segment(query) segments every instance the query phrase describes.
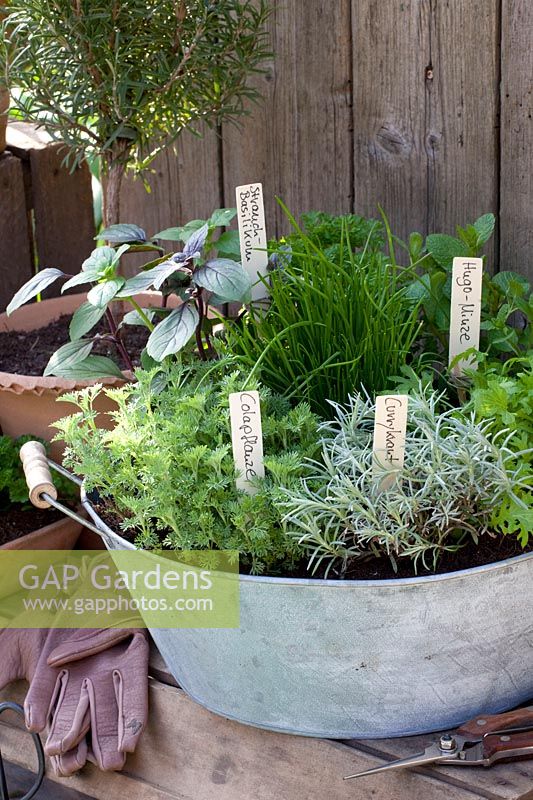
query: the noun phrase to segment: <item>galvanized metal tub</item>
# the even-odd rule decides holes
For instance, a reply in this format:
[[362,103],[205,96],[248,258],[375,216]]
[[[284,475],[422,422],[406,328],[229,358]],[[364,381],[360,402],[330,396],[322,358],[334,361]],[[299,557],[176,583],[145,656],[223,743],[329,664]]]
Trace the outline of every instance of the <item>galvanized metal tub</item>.
[[[151,630],[151,634],[174,677],[194,700],[216,713],[244,723],[286,733],[333,738],[381,738],[423,733],[455,727],[477,714],[502,712],[533,697],[533,552],[501,562],[454,573],[408,579],[372,581],[343,581],[240,576],[241,620],[240,629]],[[107,527],[85,496],[84,506],[102,532],[108,549],[133,548],[128,542]]]

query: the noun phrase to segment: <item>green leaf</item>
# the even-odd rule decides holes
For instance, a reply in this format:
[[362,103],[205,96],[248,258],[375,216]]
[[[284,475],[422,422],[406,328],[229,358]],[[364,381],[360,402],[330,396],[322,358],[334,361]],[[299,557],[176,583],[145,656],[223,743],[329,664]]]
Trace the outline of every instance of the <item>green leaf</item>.
[[410,233],[409,242],[409,251],[410,257],[413,262],[418,260],[422,252],[423,248],[424,242],[423,238],[421,234],[417,232]]
[[52,373],[56,376],[76,380],[95,380],[99,378],[112,377],[123,378],[125,377],[117,365],[108,357],[97,355],[90,355],[83,360],[72,365],[61,365]]
[[117,244],[126,243],[142,243],[146,242],[146,232],[136,224],[122,223],[110,226],[99,233],[95,238],[98,239],[103,239],[111,243]]
[[89,257],[82,262],[82,271],[93,272],[103,274],[106,268],[110,266],[114,263],[116,252],[114,248],[107,246],[103,246],[94,249]]
[[230,258],[234,260],[240,260],[241,256],[240,240],[238,231],[232,230],[224,232],[217,240],[214,244],[219,257],[223,257]]
[[188,222],[185,226],[166,229],[158,233],[153,236],[154,239],[161,239],[171,241],[181,241],[185,243],[191,235],[205,225],[206,220],[197,220],[199,219]]
[[194,272],[192,281],[197,285],[204,288],[216,294],[218,298],[224,298],[228,302],[241,300],[250,289],[250,279],[241,265],[234,261],[227,259],[220,258],[208,261],[204,266],[199,268]]
[[140,252],[148,252],[155,251],[160,252],[161,248],[155,244],[147,243],[141,244],[129,244],[129,248],[128,253]]
[[119,290],[123,287],[126,282],[125,278],[119,277],[99,283],[90,290],[87,296],[87,301],[98,308],[104,308],[117,294]]
[[169,228],[154,234],[153,239],[161,239],[167,241],[184,241],[183,234],[184,236],[184,227],[176,227],[172,228]]
[[65,283],[60,291],[63,293],[68,289],[76,286],[92,282],[96,282],[101,279],[101,272],[93,270],[92,271],[86,270],[88,271],[83,271],[74,276]]
[[227,225],[233,220],[237,213],[237,210],[234,208],[222,208],[214,211],[208,221],[210,227],[222,227]]
[[149,270],[142,272],[126,281],[126,282],[116,297],[122,298],[131,296],[147,290],[152,285],[157,291],[167,278],[178,271],[184,272],[183,265],[169,260],[163,260],[161,263]]
[[61,270],[54,268],[47,268],[39,272],[23,285],[16,293],[7,307],[6,312],[8,315],[37,295],[56,280],[65,274]]
[[[125,325],[141,326],[145,326],[145,322],[136,309],[135,309],[125,314],[121,321],[120,326]],[[155,318],[155,311],[151,308],[142,308],[143,312],[151,322]]]
[[493,234],[495,226],[495,216],[491,212],[478,218],[473,224],[478,236],[478,247],[480,247],[488,241]]
[[71,320],[69,328],[69,334],[72,341],[78,340],[86,333],[93,328],[105,313],[106,307],[104,306],[100,308],[96,307],[89,302],[85,302],[76,309]]
[[431,234],[426,239],[426,248],[435,260],[442,268],[451,269],[454,257],[463,257],[468,256],[468,248],[465,243],[451,236],[443,234]]
[[72,367],[76,364],[85,359],[91,352],[93,345],[93,341],[82,340],[78,340],[73,342],[69,342],[58,349],[51,357],[43,373],[44,376],[55,375],[63,375],[63,371]]
[[491,282],[505,295],[515,295],[522,296],[530,293],[531,289],[530,283],[524,276],[512,271],[503,271],[494,275]]
[[199,316],[194,304],[183,304],[172,312],[165,320],[158,324],[150,336],[147,343],[147,354],[157,361],[161,361],[167,356],[175,353],[182,349],[193,335],[199,320]]
[[154,359],[148,355],[145,347],[141,353],[140,358],[141,368],[147,372],[153,369],[159,365],[159,362]]

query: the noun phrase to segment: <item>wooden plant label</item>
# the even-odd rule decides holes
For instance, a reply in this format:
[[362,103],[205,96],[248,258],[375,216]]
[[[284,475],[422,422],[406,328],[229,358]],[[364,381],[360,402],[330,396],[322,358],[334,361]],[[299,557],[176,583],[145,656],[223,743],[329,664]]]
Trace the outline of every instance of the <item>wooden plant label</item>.
[[[482,279],[483,262],[481,258],[455,257],[453,261],[450,318],[449,353],[449,364],[460,354],[471,348],[479,349]],[[476,361],[470,357],[463,360],[458,361],[451,371],[453,375],[460,376],[466,366],[470,369],[475,369]]]
[[236,189],[236,201],[242,265],[248,274],[253,285],[252,290],[252,301],[265,299],[268,295],[265,285],[258,281],[258,277],[266,275],[268,262],[266,229],[262,187],[261,183],[240,185]]
[[388,490],[399,480],[404,461],[408,403],[408,395],[390,395],[377,396],[376,401],[373,446],[373,476],[378,483],[380,491]]
[[233,454],[236,472],[237,472],[236,483],[237,488],[253,495],[257,490],[250,482],[257,477],[264,477],[263,448],[260,402],[259,393],[255,391],[244,391],[230,394],[229,399]]

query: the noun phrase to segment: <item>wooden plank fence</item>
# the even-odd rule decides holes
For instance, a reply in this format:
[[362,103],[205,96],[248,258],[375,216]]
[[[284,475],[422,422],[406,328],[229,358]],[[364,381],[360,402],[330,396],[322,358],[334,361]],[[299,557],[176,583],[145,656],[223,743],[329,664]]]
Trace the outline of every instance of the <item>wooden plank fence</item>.
[[[7,149],[0,156],[0,310],[3,310],[16,290],[39,268],[56,267],[72,273],[78,272],[81,264],[95,245],[91,181],[90,173],[86,164],[71,174],[63,164],[64,151],[61,145],[52,142],[46,134],[32,125],[17,122],[8,124]],[[46,290],[46,297],[58,294],[59,287]]]
[[191,137],[180,143],[177,157],[168,153],[155,161],[151,195],[146,194],[140,181],[129,181],[122,196],[122,219],[144,225],[149,232],[208,215],[215,205],[234,205],[234,186],[248,182],[263,181],[271,235],[288,228],[274,199],[279,194],[295,214],[310,209],[376,215],[378,202],[386,211],[397,234],[404,238],[411,230],[448,232],[481,214],[493,210],[499,221],[489,258],[495,269],[514,269],[533,278],[533,92],[533,4],[528,0],[471,0],[462,4],[448,0],[391,0],[385,4],[369,0],[293,0],[276,4],[270,24],[274,57],[265,75],[256,78],[264,98],[239,130],[229,125],[199,141]]
[[[152,191],[148,195],[141,181],[128,178],[121,195],[122,221],[140,223],[149,233],[207,215],[216,207],[235,205],[234,186],[248,182],[263,181],[270,236],[283,233],[288,226],[274,198],[278,194],[295,214],[311,209],[376,215],[378,203],[386,210],[396,234],[404,239],[412,230],[453,232],[456,224],[463,224],[490,210],[497,214],[497,231],[488,254],[491,269],[514,269],[533,278],[533,3],[529,0],[391,0],[385,4],[369,0],[292,0],[275,4],[270,25],[273,58],[265,73],[255,79],[264,99],[238,127],[226,124],[200,138],[185,134],[175,149],[158,156],[147,179]],[[23,155],[12,138],[22,134],[18,123],[11,127],[11,154],[0,156],[0,262],[3,266],[0,307],[36,266],[31,235],[34,230],[39,265],[77,268],[92,246],[92,217],[87,169],[69,176],[61,166],[57,146],[38,140]],[[30,212],[29,225],[21,214],[21,169],[26,178],[26,204]],[[34,197],[28,194],[28,163],[34,182]],[[45,175],[41,192],[35,175]]]

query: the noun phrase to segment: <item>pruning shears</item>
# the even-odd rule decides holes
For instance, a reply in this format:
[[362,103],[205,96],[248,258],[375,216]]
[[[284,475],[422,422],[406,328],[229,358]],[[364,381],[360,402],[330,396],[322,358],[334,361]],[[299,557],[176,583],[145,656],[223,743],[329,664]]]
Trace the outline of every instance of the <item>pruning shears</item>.
[[533,758],[533,705],[518,710],[495,715],[481,715],[464,724],[455,732],[442,734],[421,753],[385,764],[344,778],[346,780],[394,769],[409,768],[432,765],[461,766],[480,766],[489,767],[500,761],[510,761],[528,758]]

